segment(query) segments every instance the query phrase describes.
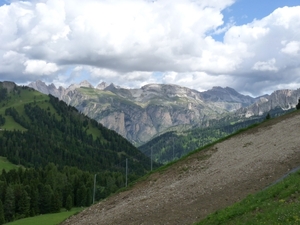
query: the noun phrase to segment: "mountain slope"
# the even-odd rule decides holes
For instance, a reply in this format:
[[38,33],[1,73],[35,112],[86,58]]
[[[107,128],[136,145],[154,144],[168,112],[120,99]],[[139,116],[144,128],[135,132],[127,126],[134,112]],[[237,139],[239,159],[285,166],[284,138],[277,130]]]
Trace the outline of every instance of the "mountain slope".
[[55,85],[47,85],[39,80],[28,85],[46,94],[50,93],[69,104],[76,107],[80,111],[101,123],[107,127],[114,130],[133,143],[137,146],[149,141],[153,137],[168,131],[170,128],[175,129],[184,125],[188,128],[192,126],[202,124],[206,121],[223,117],[228,113],[244,106],[248,106],[256,101],[253,97],[241,95],[231,88],[214,87],[211,91],[201,92],[176,85],[158,84],[149,84],[144,86],[139,89],[127,89],[118,87],[113,84],[108,85],[102,82],[95,89],[86,81],[76,85],[72,85],[66,89],[61,87],[57,89],[52,87]]
[[78,110],[50,95],[48,96],[40,93],[28,87],[19,87],[11,82],[0,82],[0,118],[2,122],[0,124],[0,155],[8,158],[11,162],[28,167],[37,167],[46,165],[48,163],[52,162],[59,166],[75,166],[82,170],[93,172],[114,171],[123,173],[125,169],[125,160],[127,157],[131,167],[131,177],[132,179],[142,175],[150,169],[150,160],[145,156],[129,142],[114,131],[107,129],[100,124],[78,112]]
[[300,165],[300,141],[299,137],[300,129],[300,110],[296,112],[266,121],[258,126],[240,133],[185,158],[156,173],[151,174],[147,179],[136,184],[129,190],[118,194],[89,208],[64,222],[63,225],[90,224],[191,224],[203,218],[207,215],[221,208],[228,206],[254,192],[263,189],[293,168]]

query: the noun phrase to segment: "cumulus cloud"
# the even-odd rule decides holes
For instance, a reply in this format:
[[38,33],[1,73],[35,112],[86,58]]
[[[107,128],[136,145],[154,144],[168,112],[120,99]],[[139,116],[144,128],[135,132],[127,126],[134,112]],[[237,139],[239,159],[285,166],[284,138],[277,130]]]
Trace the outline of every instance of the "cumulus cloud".
[[285,46],[280,50],[284,53],[292,56],[296,56],[300,54],[300,42],[298,41],[291,41],[287,43],[284,41],[281,43]]
[[58,70],[58,67],[53,63],[48,63],[42,60],[27,60],[24,64],[25,68],[24,73],[29,74],[44,75],[48,75],[54,73]]
[[252,68],[253,70],[266,71],[276,71],[274,72],[278,71],[278,69],[275,65],[276,63],[276,59],[274,58],[271,59],[265,62],[260,62],[262,61],[256,62]]
[[[238,90],[257,95],[269,89],[291,85],[290,77],[298,77],[300,64],[300,6],[279,8],[263,19],[239,26],[234,25],[234,21],[224,24],[222,11],[234,3],[234,0],[180,0],[176,1],[166,0],[157,1],[141,0],[106,1],[102,0],[36,0],[32,1],[14,1],[0,7],[0,76],[1,80],[13,78],[17,82],[32,81],[42,78],[61,84],[87,79],[91,80],[95,84],[102,81],[110,82],[130,87],[138,87],[147,83],[173,83],[201,90],[217,85],[230,86]],[[222,42],[215,40],[211,35],[225,32]],[[263,87],[262,83],[271,87]]]

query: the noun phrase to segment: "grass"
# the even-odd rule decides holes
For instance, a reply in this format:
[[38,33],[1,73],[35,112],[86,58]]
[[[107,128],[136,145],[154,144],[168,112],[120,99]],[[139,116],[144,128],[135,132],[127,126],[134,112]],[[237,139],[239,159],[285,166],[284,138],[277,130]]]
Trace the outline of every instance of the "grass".
[[6,157],[4,157],[0,156],[0,174],[4,168],[7,171],[14,169],[18,169],[19,166],[16,165],[11,163],[11,162],[8,161]]
[[14,121],[14,119],[10,116],[5,116],[6,123],[5,121],[5,123],[1,128],[5,130],[11,131],[16,130],[23,131],[27,131],[27,129],[22,126],[18,123]]
[[[20,115],[24,115],[24,105],[31,102],[35,101],[40,103],[44,103],[46,101],[44,100],[49,100],[49,97],[36,91],[31,91],[26,89],[22,89],[20,95],[16,94],[10,94],[8,99],[0,103],[0,114],[5,117],[6,122],[5,123],[1,128],[1,129],[5,129],[11,131],[13,130],[26,131],[26,129],[16,122],[15,122],[11,116],[5,116],[5,110],[10,107],[14,107],[19,113]],[[26,115],[25,118],[26,120]]]
[[220,224],[229,225],[233,225],[272,224],[300,224],[300,216],[299,212],[300,204],[300,171],[290,175],[282,181],[254,195],[250,195],[243,200],[231,206],[213,213],[200,222],[196,223],[196,225],[215,225]]
[[26,218],[14,221],[14,222],[7,223],[6,225],[48,225],[55,225],[59,224],[71,216],[83,210],[85,208],[73,208],[73,209],[69,211],[65,211],[58,213],[49,214],[41,215],[33,217]]

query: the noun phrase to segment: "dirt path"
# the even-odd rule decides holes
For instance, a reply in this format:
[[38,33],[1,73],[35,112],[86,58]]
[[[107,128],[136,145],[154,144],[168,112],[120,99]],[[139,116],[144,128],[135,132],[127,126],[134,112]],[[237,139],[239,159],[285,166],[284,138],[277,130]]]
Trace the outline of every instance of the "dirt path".
[[89,208],[64,222],[63,225],[106,224],[140,224],[146,225],[159,224],[191,224],[219,209],[232,204],[248,195],[264,188],[282,176],[290,170],[300,165],[300,113],[285,116],[280,119],[271,120],[259,127],[255,128],[217,144],[206,150],[192,155],[185,160],[178,162],[162,172],[153,174],[145,181],[138,183],[130,190],[118,194]]

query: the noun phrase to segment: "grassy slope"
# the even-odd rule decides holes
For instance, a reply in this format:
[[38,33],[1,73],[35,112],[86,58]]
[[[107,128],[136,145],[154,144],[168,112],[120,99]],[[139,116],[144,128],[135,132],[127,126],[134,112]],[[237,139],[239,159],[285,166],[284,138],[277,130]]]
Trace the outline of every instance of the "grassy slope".
[[[300,216],[299,212],[300,204],[300,169],[297,172],[293,173],[286,178],[270,187],[253,195],[251,195],[239,202],[231,206],[213,213],[200,222],[196,223],[198,225],[214,225],[221,224],[233,225],[272,224],[300,224]],[[255,129],[267,126],[271,126],[281,120],[283,120],[294,115],[299,114],[300,110],[296,110],[279,117],[268,120],[259,124],[255,124],[245,129],[240,130],[236,133],[247,132],[254,132]],[[235,134],[228,136],[230,137],[235,135]],[[227,137],[221,140],[229,138]]]
[[18,169],[18,166],[9,162],[6,158],[7,157],[4,157],[0,156],[0,174],[4,168],[7,172],[8,171],[12,169]]
[[19,113],[23,114],[24,109],[24,105],[33,101],[32,99],[33,99],[37,102],[41,103],[41,105],[43,105],[52,106],[48,103],[45,103],[45,100],[47,100],[50,98],[48,96],[40,93],[36,91],[30,91],[27,89],[21,89],[21,91],[20,96],[16,94],[14,95],[12,94],[8,95],[12,98],[8,100],[10,101],[5,101],[5,103],[1,102],[0,109],[0,114],[5,117],[6,121],[4,125],[0,128],[10,130],[15,130],[26,131],[26,129],[12,119],[11,116],[5,116],[5,110],[10,107],[14,107]]
[[250,195],[242,201],[224,209],[216,212],[210,215],[205,219],[196,224],[198,225],[215,225],[219,224],[234,225],[270,224],[300,224],[300,216],[299,212],[300,204],[300,170],[286,178],[282,181],[254,195]]
[[49,225],[55,225],[60,223],[65,220],[72,215],[73,215],[83,210],[85,208],[73,208],[73,209],[69,211],[64,211],[59,213],[40,215],[35,217],[31,217],[23,219],[18,220],[10,223],[7,223],[7,225]]
[[[26,114],[24,112],[24,105],[33,102],[33,100],[38,103],[39,106],[45,110],[49,108],[50,110],[50,114],[55,113],[56,118],[60,119],[60,117],[56,112],[56,111],[51,104],[47,101],[45,100],[49,100],[49,97],[37,91],[30,90],[26,89],[21,89],[21,91],[20,96],[16,94],[14,95],[10,94],[9,96],[11,97],[8,102],[7,100],[4,105],[1,102],[0,109],[0,114],[5,117],[6,121],[4,125],[0,129],[13,130],[26,131],[26,129],[16,122],[14,120],[11,116],[5,116],[5,110],[10,107],[14,107],[19,113],[19,114],[25,116],[23,117],[27,118]],[[101,132],[90,124],[89,123],[89,128],[87,131],[88,134],[92,134],[95,140],[98,136],[102,137]]]

